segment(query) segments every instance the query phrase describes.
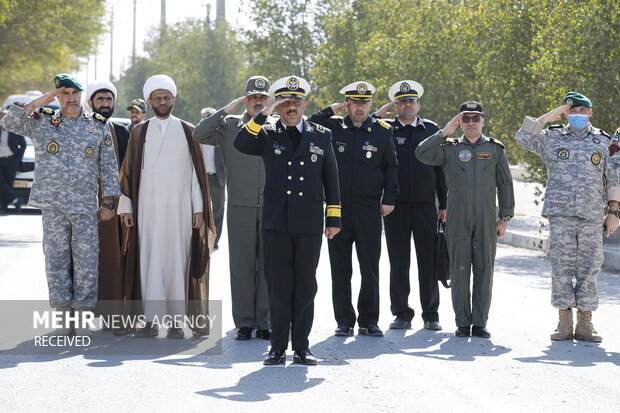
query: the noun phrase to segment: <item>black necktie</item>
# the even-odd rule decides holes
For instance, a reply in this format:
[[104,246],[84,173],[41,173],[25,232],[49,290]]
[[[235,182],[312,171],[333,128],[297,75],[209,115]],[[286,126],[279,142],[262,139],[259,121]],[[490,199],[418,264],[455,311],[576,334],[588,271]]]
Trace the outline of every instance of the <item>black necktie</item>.
[[301,134],[298,129],[297,126],[287,126],[286,129],[292,141],[294,146],[294,151],[298,148],[301,136]]

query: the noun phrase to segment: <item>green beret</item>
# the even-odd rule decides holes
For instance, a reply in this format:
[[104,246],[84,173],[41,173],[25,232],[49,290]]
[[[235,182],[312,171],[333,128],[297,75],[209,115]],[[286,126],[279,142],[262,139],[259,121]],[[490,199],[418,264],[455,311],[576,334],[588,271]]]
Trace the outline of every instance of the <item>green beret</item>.
[[57,89],[63,87],[74,88],[81,91],[85,90],[79,81],[74,77],[66,73],[62,73],[55,76],[54,81],[55,85]]
[[575,92],[569,92],[564,96],[563,101],[566,105],[569,98],[572,102],[571,106],[575,107],[580,106],[584,106],[588,108],[592,108],[592,104],[590,100],[585,96],[579,93]]

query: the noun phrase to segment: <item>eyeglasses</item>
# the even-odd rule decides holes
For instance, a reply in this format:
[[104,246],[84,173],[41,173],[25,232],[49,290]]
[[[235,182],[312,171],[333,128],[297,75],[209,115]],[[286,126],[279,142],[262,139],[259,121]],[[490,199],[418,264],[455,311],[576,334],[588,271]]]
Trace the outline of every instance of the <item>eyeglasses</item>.
[[481,120],[481,116],[476,115],[474,116],[463,116],[460,120],[464,123],[469,123],[470,121],[476,123],[480,121]]

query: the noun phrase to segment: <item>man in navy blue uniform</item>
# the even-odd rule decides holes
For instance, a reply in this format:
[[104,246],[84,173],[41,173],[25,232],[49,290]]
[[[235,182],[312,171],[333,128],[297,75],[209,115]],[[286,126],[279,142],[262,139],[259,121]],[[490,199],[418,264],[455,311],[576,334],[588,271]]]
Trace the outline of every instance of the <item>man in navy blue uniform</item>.
[[[430,330],[441,330],[438,314],[439,300],[439,291],[438,282],[434,278],[434,243],[437,220],[445,221],[446,213],[447,188],[442,167],[423,164],[415,157],[415,150],[419,143],[439,130],[435,122],[418,117],[420,106],[419,98],[425,93],[422,85],[412,80],[404,80],[396,83],[390,88],[388,95],[391,101],[375,113],[377,117],[385,117],[393,106],[398,115],[394,120],[385,120],[393,127],[395,144],[399,167],[398,174],[400,192],[397,197],[394,212],[384,218],[387,245],[390,261],[390,287],[391,311],[396,318],[390,325],[390,329],[406,329],[411,327],[414,311],[408,304],[410,289],[411,238],[413,234],[415,244],[420,298],[424,328]],[[439,206],[438,211],[435,202],[436,195]]]
[[[355,242],[361,275],[361,286],[357,305],[359,334],[380,337],[384,335],[378,326],[379,310],[379,261],[381,250],[382,215],[386,217],[393,209],[398,190],[397,163],[391,126],[385,122],[369,116],[374,88],[370,83],[358,81],[345,86],[340,92],[345,95],[346,103],[336,103],[311,116],[310,120],[331,129],[338,165],[342,202],[342,230],[338,237],[328,241],[332,278],[332,297],[337,328],[335,336],[352,336],[357,318],[352,303],[351,285],[352,271],[352,246]],[[346,117],[334,116],[346,107],[348,112]]]
[[[314,314],[314,298],[317,290],[316,273],[320,252],[325,221],[324,233],[330,240],[339,232],[341,215],[337,165],[331,142],[331,131],[302,119],[306,104],[305,98],[311,87],[304,78],[289,76],[273,82],[268,94],[275,100],[240,129],[233,145],[242,152],[263,157],[266,175],[263,193],[263,224],[264,262],[265,274],[268,286],[272,332],[270,353],[264,360],[265,365],[285,364],[290,328],[294,362],[309,365],[316,365],[318,360],[310,353],[308,337],[312,326]],[[267,122],[267,117],[277,109],[280,118],[276,123]],[[324,200],[328,206],[324,212]]]

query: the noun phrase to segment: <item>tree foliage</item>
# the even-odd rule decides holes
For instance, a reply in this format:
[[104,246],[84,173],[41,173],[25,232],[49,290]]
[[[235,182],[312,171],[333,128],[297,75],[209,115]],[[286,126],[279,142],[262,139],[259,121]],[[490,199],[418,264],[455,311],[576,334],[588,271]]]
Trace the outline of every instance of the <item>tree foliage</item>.
[[58,72],[71,72],[79,67],[78,59],[89,55],[93,50],[97,37],[106,28],[103,24],[105,17],[104,0],[0,0],[0,98],[29,89],[49,90],[53,86],[52,79]]

